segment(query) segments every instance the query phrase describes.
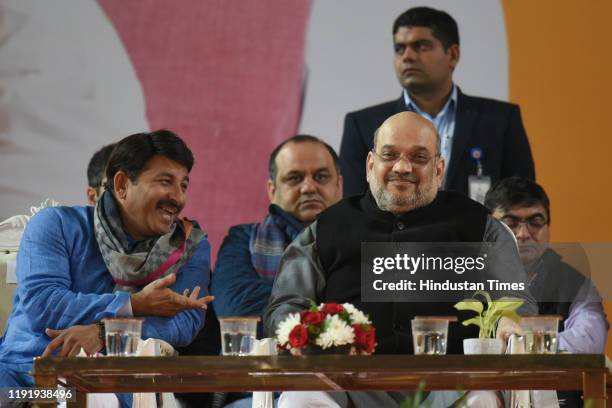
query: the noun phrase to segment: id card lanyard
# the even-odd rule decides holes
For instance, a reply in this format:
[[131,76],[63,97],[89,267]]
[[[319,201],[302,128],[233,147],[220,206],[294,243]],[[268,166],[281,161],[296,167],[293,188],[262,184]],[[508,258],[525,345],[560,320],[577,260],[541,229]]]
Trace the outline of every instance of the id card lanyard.
[[483,204],[484,202],[485,196],[491,186],[491,177],[483,174],[483,167],[482,162],[483,154],[482,149],[478,147],[475,147],[470,150],[470,156],[476,163],[476,175],[470,175],[468,178],[468,194],[471,199]]

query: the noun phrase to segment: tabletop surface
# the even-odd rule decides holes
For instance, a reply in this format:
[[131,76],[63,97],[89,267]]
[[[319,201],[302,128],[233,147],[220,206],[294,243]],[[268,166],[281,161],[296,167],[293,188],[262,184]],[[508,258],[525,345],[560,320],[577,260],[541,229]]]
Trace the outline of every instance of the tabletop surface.
[[34,371],[37,381],[55,381],[55,377],[63,377],[67,384],[85,392],[164,391],[186,392],[225,391],[318,390],[415,390],[422,381],[428,390],[445,389],[542,389],[577,390],[583,387],[583,373],[606,373],[605,355],[582,355],[562,354],[558,355],[386,355],[360,356],[334,355],[292,356],[259,356],[237,357],[210,356],[66,358],[36,358]]

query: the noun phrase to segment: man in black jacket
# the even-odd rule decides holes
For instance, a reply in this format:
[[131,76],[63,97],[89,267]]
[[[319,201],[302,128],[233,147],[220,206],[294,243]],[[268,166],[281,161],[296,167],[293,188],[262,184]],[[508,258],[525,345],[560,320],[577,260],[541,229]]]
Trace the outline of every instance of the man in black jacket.
[[[269,335],[277,334],[282,344],[281,333],[277,333],[278,326],[288,315],[308,308],[311,302],[351,303],[368,315],[376,329],[376,354],[413,354],[412,337],[408,323],[416,316],[442,316],[459,315],[450,302],[396,302],[389,292],[380,302],[363,300],[363,282],[360,274],[362,243],[438,243],[470,243],[481,242],[495,244],[499,251],[507,255],[503,264],[497,262],[487,265],[492,272],[504,269],[515,274],[513,282],[526,283],[515,241],[510,231],[504,224],[490,216],[486,208],[458,193],[438,191],[444,175],[444,161],[440,156],[439,139],[432,124],[415,113],[403,112],[388,118],[376,132],[375,147],[368,155],[366,163],[369,188],[367,193],[345,199],[323,211],[284,251],[263,322]],[[279,407],[297,407],[316,400],[323,406],[338,407],[398,407],[405,397],[406,393],[358,392],[325,394],[306,392],[302,393],[284,393],[279,402]],[[460,353],[463,339],[476,336],[472,329],[457,325],[449,331],[448,353]],[[528,290],[501,293],[501,295],[521,298],[525,302],[518,313],[531,314],[537,313],[537,305]],[[454,392],[431,393],[427,402],[433,408],[450,406],[459,396]],[[497,325],[497,337],[503,340],[520,330],[512,320],[502,316]],[[486,393],[482,398],[497,400],[495,396]]]
[[399,99],[363,109],[346,115],[340,151],[341,169],[344,179],[344,193],[346,197],[364,192],[367,188],[364,163],[367,153],[372,149],[374,132],[388,117],[406,110],[416,112],[433,123],[441,137],[441,154],[446,163],[446,175],[442,185],[444,189],[469,194],[469,176],[484,176],[471,181],[474,192],[484,184],[484,193],[492,181],[511,176],[520,176],[530,179],[535,179],[534,165],[528,140],[523,126],[519,106],[490,99],[465,95],[453,82],[452,75],[460,57],[459,36],[456,21],[445,12],[425,7],[417,7],[408,10],[398,17],[393,25],[394,67],[399,81],[404,89]]

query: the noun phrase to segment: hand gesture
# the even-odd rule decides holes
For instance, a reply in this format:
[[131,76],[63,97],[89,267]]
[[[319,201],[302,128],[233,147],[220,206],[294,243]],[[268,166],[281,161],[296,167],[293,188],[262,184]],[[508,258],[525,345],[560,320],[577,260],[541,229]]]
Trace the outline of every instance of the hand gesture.
[[200,287],[196,286],[189,294],[190,289],[185,289],[182,294],[175,292],[168,287],[176,282],[176,274],[170,274],[165,277],[151,282],[140,291],[131,296],[132,313],[136,316],[155,316],[172,317],[185,310],[202,308],[206,309],[208,303],[212,302],[214,296],[206,296],[198,298],[200,291]]

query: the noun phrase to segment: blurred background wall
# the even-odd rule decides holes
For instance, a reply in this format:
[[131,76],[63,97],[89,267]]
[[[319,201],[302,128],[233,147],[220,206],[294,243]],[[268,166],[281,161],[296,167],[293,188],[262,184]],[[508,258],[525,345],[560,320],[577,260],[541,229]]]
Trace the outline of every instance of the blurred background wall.
[[409,7],[425,4],[447,10],[459,22],[462,56],[454,78],[464,92],[519,103],[536,162],[537,179],[551,196],[553,217],[552,236],[554,241],[612,242],[612,223],[608,215],[612,196],[611,143],[608,131],[612,64],[610,53],[612,3],[606,0],[544,0],[535,2],[526,0],[437,0],[433,1],[301,0],[178,0],[172,3],[161,0],[57,0],[51,3],[34,0],[1,0],[0,5],[0,219],[25,212],[49,196],[65,204],[85,204],[86,164],[97,148],[135,132],[163,127],[174,130],[186,140],[196,155],[185,216],[198,219],[210,235],[214,256],[230,225],[260,220],[267,208],[265,189],[268,154],[277,143],[299,131],[317,135],[338,148],[345,113],[399,97],[401,91],[392,68],[391,24],[396,16]]

